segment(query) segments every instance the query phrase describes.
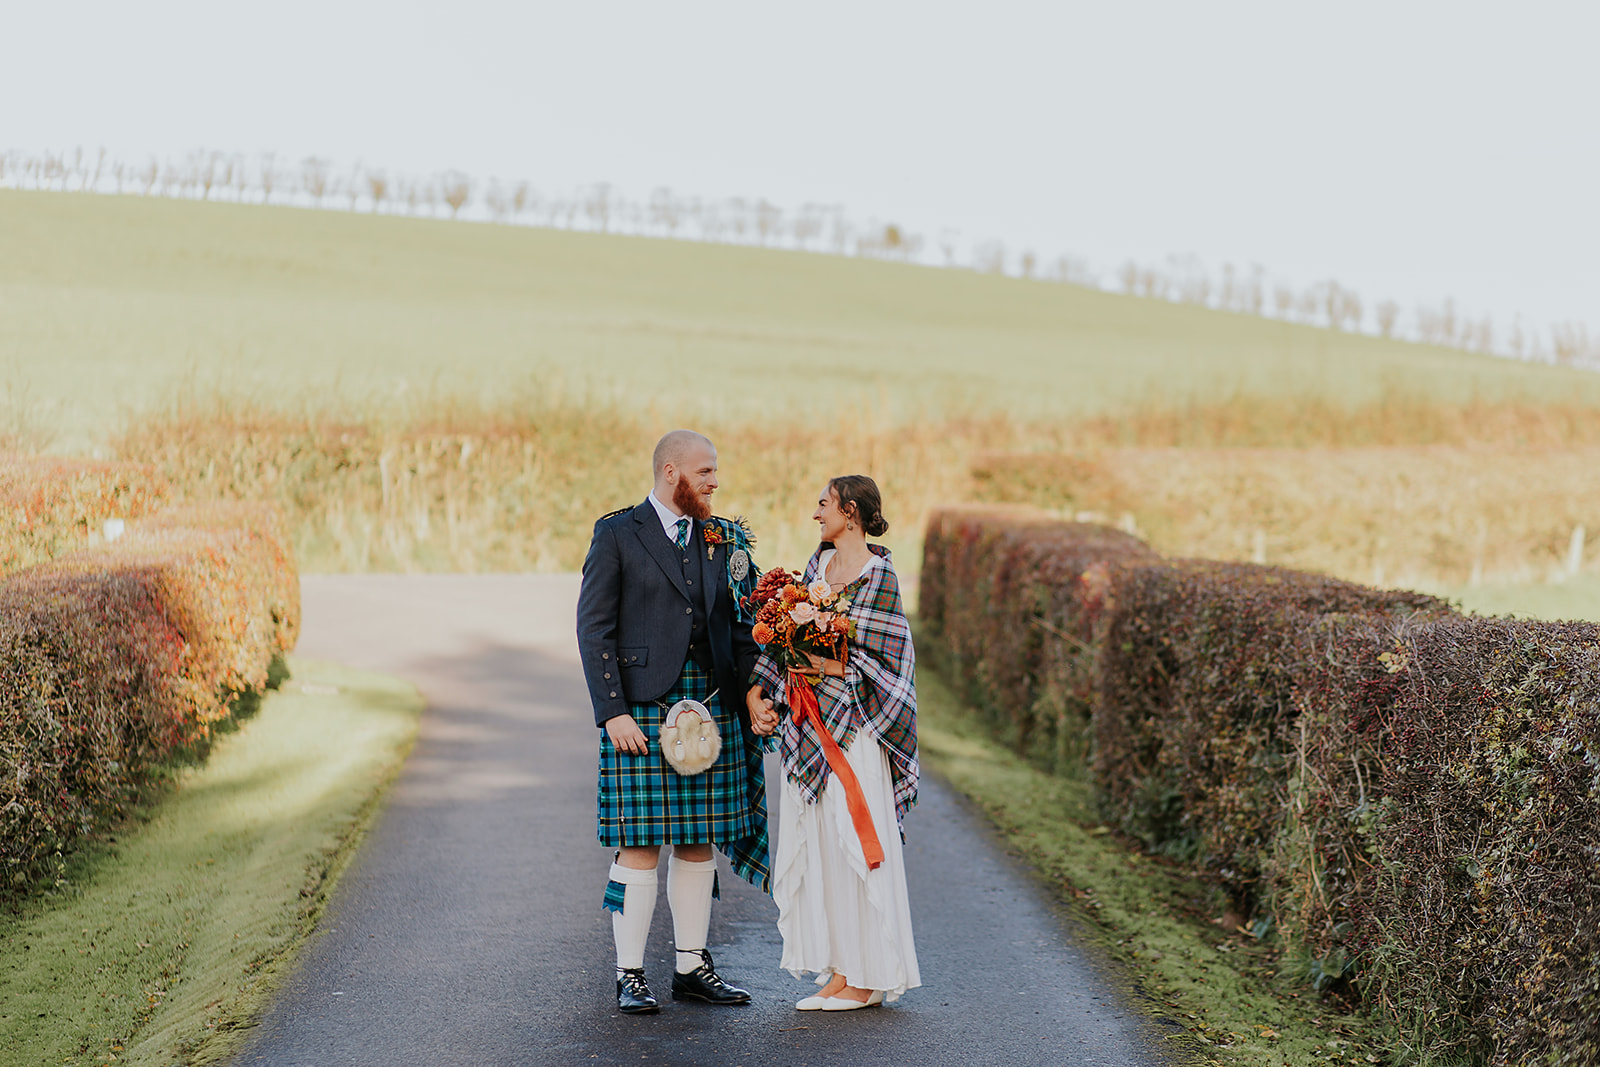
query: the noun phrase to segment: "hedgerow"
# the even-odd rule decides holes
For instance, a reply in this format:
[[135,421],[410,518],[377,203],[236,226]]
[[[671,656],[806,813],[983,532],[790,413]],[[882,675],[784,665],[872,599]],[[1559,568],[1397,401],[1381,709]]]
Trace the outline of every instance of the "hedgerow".
[[939,653],[970,703],[987,716],[1003,742],[1053,770],[1070,771],[1082,762],[1088,722],[1089,628],[1101,605],[1079,588],[1080,577],[1091,571],[1103,581],[1111,564],[1158,559],[1138,538],[1098,525],[1065,523],[1026,510],[972,507],[937,511],[929,519],[920,591],[919,618],[940,635]]
[[174,509],[130,526],[127,535],[112,543],[73,552],[0,579],[0,895],[21,892],[61,872],[66,852],[123,811],[156,766],[186,750],[202,749],[217,722],[281,677],[283,658],[293,645],[299,627],[298,582],[280,523],[270,507],[231,504],[200,509]]
[[162,507],[171,495],[168,481],[151,465],[36,456],[0,455],[0,574],[55,558],[72,549],[84,547],[101,534],[105,520],[140,518]]
[[[1600,1064],[1600,627],[1459,616],[1435,598],[1261,566],[1160,558],[1123,534],[1018,511],[962,509],[937,513],[929,523],[924,569],[922,645],[984,709],[1005,741],[1061,771],[1090,775],[1104,818],[1154,849],[1189,861],[1230,893],[1257,933],[1278,930],[1287,971],[1359,999],[1393,1026],[1400,1060]],[[1041,708],[1081,708],[1058,718],[1062,735],[1047,752],[1037,742]]]

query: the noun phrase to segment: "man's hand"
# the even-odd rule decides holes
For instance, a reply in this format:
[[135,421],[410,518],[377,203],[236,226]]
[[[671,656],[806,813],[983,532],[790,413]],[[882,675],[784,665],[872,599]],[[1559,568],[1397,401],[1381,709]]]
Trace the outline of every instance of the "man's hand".
[[751,687],[747,693],[747,707],[753,732],[761,736],[769,736],[776,730],[780,717],[774,708],[774,701],[764,698],[762,686],[757,685]]
[[643,755],[648,753],[648,740],[630,713],[607,719],[604,726],[614,746],[618,751],[632,755]]

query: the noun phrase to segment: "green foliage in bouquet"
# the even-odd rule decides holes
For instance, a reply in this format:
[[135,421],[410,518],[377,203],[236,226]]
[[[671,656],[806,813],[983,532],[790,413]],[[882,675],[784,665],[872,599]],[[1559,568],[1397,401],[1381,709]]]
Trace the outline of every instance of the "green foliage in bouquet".
[[835,593],[824,579],[805,584],[800,575],[778,567],[763,573],[744,604],[755,611],[752,633],[755,640],[785,668],[802,669],[809,667],[811,655],[844,661],[848,642],[854,635],[855,627],[848,615],[858,581]]

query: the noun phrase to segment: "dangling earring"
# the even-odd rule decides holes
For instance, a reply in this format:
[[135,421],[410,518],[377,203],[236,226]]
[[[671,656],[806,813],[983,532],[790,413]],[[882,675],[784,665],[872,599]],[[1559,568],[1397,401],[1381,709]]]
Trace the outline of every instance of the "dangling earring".
[[854,527],[852,522],[847,522],[847,531],[853,531]]

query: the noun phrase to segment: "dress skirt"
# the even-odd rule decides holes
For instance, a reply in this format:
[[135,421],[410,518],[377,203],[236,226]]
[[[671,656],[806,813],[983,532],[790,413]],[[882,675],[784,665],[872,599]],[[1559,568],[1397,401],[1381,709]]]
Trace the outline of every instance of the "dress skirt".
[[808,972],[817,973],[819,985],[838,971],[856,988],[882,990],[889,1001],[921,984],[912,931],[900,835],[895,816],[894,790],[888,760],[871,732],[861,729],[844,754],[860,782],[885,858],[877,869],[869,871],[848,809],[844,789],[832,774],[816,804],[806,801],[792,782],[785,777],[773,890],[784,944],[780,966],[798,978]]

